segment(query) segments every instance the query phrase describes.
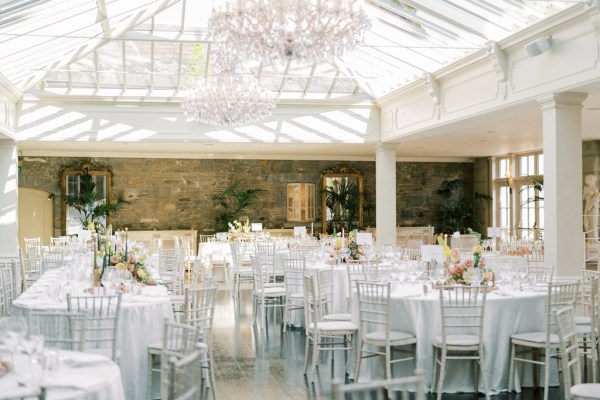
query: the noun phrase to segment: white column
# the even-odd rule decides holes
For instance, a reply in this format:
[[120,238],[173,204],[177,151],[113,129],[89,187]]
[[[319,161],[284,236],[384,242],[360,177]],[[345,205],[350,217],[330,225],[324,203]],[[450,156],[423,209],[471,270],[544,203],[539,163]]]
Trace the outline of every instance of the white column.
[[377,237],[377,246],[396,243],[396,144],[378,143],[376,151],[376,215]]
[[544,238],[544,260],[546,265],[554,265],[558,276],[579,276],[584,263],[584,244],[582,222],[583,209],[582,204],[582,138],[581,133],[582,119],[581,115],[582,103],[587,97],[587,93],[556,93],[538,99],[542,109],[543,129],[544,177],[544,211],[545,215]]
[[7,259],[14,259],[18,254],[18,227],[17,223],[18,209],[18,159],[16,142],[9,140],[0,140],[0,187],[1,191],[0,200],[0,239],[0,261]]

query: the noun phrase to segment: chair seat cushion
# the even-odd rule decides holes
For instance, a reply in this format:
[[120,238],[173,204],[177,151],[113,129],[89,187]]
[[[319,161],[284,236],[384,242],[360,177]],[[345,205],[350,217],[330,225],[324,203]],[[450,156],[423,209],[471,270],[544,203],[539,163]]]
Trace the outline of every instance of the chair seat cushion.
[[253,271],[250,267],[250,269],[244,268],[240,268],[237,270],[237,274],[240,275],[249,276],[253,276]]
[[285,296],[286,293],[284,288],[282,287],[264,287],[263,292],[265,295],[272,296]]
[[570,391],[571,395],[575,396],[579,398],[592,399],[600,399],[600,384],[595,384],[591,383],[589,384],[579,384],[571,387]]
[[[475,346],[479,344],[479,340],[478,336],[474,335],[446,335],[446,346]],[[443,337],[440,335],[434,337],[433,345],[440,348],[443,344]]]
[[271,287],[280,288],[284,288],[284,283],[276,282],[274,283],[266,283],[265,282],[264,287]]
[[[328,332],[345,332],[354,331],[358,330],[357,325],[349,321],[322,321],[316,324],[320,331]],[[310,330],[314,330],[314,323],[311,323],[309,327]]]
[[576,330],[577,334],[584,335],[591,334],[592,330],[591,327],[591,325],[576,325]]
[[183,295],[169,295],[169,298],[171,302],[183,302],[185,298],[185,296]]
[[[416,339],[414,335],[406,332],[396,331],[389,331],[389,342],[393,342],[404,341],[410,339]],[[385,339],[386,333],[385,331],[376,331],[367,334],[363,337],[365,341],[374,342],[380,342],[385,343]]]
[[[512,335],[510,339],[515,340],[535,343],[544,343],[546,340],[546,332],[526,332],[528,333],[523,333]],[[550,343],[554,344],[558,344],[559,342],[558,336],[555,334],[550,334]]]
[[575,316],[575,323],[578,325],[590,325],[591,323],[591,317],[583,316]]
[[328,314],[322,317],[324,321],[350,321],[351,319],[351,314],[339,313],[331,313],[333,314]]

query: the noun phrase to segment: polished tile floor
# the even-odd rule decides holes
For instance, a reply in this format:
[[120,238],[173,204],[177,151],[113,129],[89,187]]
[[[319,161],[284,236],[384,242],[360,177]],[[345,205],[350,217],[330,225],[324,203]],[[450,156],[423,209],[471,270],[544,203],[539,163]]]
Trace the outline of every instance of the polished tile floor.
[[[230,291],[220,282],[215,310],[214,335],[214,351],[216,370],[217,394],[219,400],[250,399],[270,400],[287,399],[331,399],[332,374],[337,379],[345,379],[341,368],[331,368],[331,361],[321,358],[320,367],[313,384],[303,375],[304,357],[304,331],[297,329],[283,333],[280,328],[280,316],[269,316],[265,331],[256,330],[252,322],[252,294],[250,286],[242,289],[239,306],[235,306]],[[503,393],[492,397],[493,400],[532,400],[543,399],[543,390],[529,390],[517,395]],[[444,400],[469,400],[484,396],[471,393],[465,394],[444,395]],[[550,393],[550,400],[557,400],[561,398],[558,388],[551,388]],[[431,400],[436,397],[430,395]]]

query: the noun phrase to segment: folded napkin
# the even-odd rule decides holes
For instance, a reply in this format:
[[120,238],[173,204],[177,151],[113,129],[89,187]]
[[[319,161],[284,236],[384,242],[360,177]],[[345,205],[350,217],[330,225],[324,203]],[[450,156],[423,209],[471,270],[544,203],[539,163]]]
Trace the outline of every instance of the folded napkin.
[[60,360],[64,363],[74,368],[77,368],[95,365],[104,363],[111,362],[111,360],[103,355],[91,353],[69,352],[61,352],[60,356]]
[[156,297],[160,297],[167,296],[167,290],[165,286],[161,285],[157,285],[155,286],[146,286],[142,288],[142,294],[143,296]]
[[41,386],[50,389],[60,389],[83,390],[99,385],[103,382],[104,378],[100,376],[95,376],[92,374],[86,374],[84,377],[80,374],[73,376],[72,374],[62,373],[59,372],[42,381]]

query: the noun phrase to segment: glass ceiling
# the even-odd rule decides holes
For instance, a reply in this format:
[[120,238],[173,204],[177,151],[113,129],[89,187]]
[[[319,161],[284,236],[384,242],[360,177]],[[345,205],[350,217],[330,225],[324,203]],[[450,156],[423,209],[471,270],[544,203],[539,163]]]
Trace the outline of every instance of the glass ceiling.
[[[211,34],[207,28],[212,6],[211,0],[0,0],[0,74],[22,92],[39,89],[67,94],[161,97],[182,98],[184,90],[211,70],[206,66],[210,58]],[[296,65],[293,61],[282,67],[253,64],[245,65],[246,73],[253,75],[280,100],[302,100],[335,98],[366,99],[379,97],[482,48],[491,41],[498,41],[553,13],[572,5],[578,1],[481,0],[364,0],[364,6],[372,19],[372,27],[365,35],[364,44],[351,53],[329,62],[307,66]]]

